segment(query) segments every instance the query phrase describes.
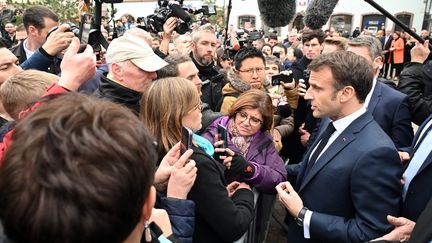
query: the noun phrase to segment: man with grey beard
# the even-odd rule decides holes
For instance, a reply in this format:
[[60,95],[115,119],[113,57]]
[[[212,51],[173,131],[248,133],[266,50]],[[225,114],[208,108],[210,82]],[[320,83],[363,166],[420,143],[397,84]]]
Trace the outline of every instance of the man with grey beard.
[[218,43],[214,28],[209,24],[201,26],[192,33],[192,48],[191,57],[199,71],[199,76],[202,81],[202,94],[201,99],[203,103],[208,103],[213,112],[222,96],[221,93],[224,78],[216,66],[214,60],[216,49],[218,47]]

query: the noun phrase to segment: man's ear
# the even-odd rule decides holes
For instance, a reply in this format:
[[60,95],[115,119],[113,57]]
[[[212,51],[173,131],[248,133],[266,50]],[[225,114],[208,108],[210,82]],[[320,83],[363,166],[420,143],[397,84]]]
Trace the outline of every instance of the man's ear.
[[378,69],[376,68],[381,69],[383,65],[383,59],[380,55],[379,57],[376,57],[373,61],[373,69],[375,70]]
[[156,190],[154,186],[151,186],[147,196],[144,202],[144,204],[142,208],[141,219],[143,223],[147,222],[150,219],[152,211],[153,208],[156,200]]
[[39,32],[39,31],[35,26],[31,25],[29,25],[29,27],[27,29],[27,33],[29,36],[32,35],[34,36],[38,34]]
[[351,86],[345,86],[342,90],[341,95],[339,99],[341,103],[345,103],[351,99],[352,99],[352,97],[356,95],[355,89]]
[[[121,65],[117,64],[118,63],[114,63],[110,64],[110,65],[109,69],[111,73],[115,79],[119,79],[119,77],[122,77],[123,70]],[[121,80],[116,80],[119,81]]]

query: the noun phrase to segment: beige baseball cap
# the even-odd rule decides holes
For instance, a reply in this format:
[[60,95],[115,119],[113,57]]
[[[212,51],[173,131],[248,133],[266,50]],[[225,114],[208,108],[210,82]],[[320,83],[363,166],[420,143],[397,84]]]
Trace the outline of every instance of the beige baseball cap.
[[141,69],[148,72],[153,72],[158,70],[169,64],[155,54],[149,45],[143,40],[138,37],[130,35],[126,36],[122,36],[113,40],[108,47],[106,54],[106,61],[108,64],[121,62],[129,60]]

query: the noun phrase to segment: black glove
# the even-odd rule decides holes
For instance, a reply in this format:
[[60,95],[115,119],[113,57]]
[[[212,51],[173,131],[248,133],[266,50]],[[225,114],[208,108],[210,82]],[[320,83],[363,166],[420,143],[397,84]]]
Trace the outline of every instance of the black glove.
[[244,178],[251,178],[254,176],[255,172],[255,168],[253,164],[245,160],[245,158],[241,155],[237,153],[233,156],[230,169],[226,171],[228,173],[232,173],[236,175],[239,175]]

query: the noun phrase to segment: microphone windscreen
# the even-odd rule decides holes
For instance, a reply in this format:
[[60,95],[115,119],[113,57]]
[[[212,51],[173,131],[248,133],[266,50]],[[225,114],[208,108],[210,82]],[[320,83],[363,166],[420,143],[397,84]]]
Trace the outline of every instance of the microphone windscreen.
[[191,18],[185,10],[181,8],[178,4],[171,4],[170,6],[172,11],[174,14],[176,16],[184,21],[184,22],[189,23],[191,20]]
[[282,27],[288,25],[293,19],[296,14],[296,0],[258,0],[258,5],[261,16],[261,18],[265,24],[271,27]]
[[326,24],[338,2],[338,0],[314,0],[308,7],[305,14],[304,20],[304,24],[311,29],[320,29]]

